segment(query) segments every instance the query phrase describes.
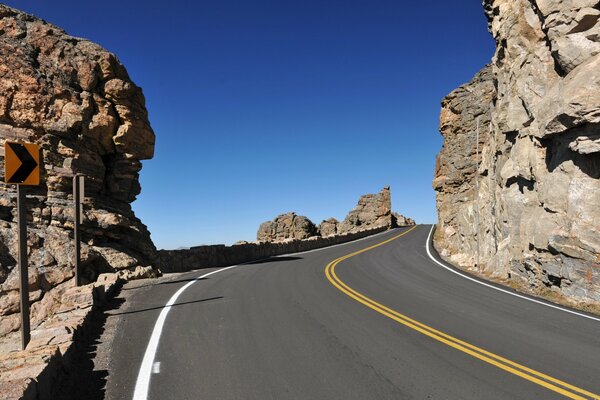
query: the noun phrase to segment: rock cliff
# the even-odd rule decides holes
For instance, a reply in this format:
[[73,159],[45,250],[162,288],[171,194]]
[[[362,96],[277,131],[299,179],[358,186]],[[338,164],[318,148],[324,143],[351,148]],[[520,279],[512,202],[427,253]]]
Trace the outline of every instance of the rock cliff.
[[[63,30],[46,22],[0,4],[0,148],[6,140],[34,142],[40,146],[43,166],[40,187],[27,187],[28,237],[33,328],[54,311],[73,275],[72,210],[72,178],[77,172],[86,176],[85,199],[82,229],[82,262],[84,283],[94,281],[100,273],[152,265],[157,254],[147,229],[135,216],[130,205],[141,191],[138,177],[142,166],[140,160],[152,158],[154,148],[154,134],[149,123],[142,90],[131,81],[125,69],[115,56],[89,41],[67,35]],[[0,183],[0,334],[19,329],[16,259],[17,255],[16,206],[16,186]],[[0,175],[4,178],[4,155],[0,153]]]
[[486,67],[469,83],[451,93],[442,102],[440,130],[444,138],[443,148],[437,159],[434,183],[439,214],[435,243],[441,254],[462,267],[475,269],[494,277],[524,283],[533,291],[549,289],[576,301],[598,303],[600,298],[600,2],[595,0],[485,0],[484,4],[490,30],[497,44],[491,66]]

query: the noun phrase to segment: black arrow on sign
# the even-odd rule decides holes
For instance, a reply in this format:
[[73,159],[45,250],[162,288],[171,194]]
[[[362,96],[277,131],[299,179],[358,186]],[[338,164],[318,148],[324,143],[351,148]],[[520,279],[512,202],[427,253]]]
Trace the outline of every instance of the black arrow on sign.
[[38,165],[25,146],[21,144],[15,143],[7,143],[22,163],[20,167],[14,173],[9,180],[9,182],[18,183],[22,183],[28,178],[31,173]]

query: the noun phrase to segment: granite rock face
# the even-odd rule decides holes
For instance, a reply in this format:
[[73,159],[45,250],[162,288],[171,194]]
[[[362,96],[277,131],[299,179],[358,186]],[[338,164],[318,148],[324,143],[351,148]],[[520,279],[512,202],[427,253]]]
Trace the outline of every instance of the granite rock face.
[[[491,32],[497,45],[491,66],[485,68],[468,84],[451,93],[442,103],[440,130],[444,138],[443,148],[438,157],[434,182],[439,213],[435,242],[440,252],[461,267],[478,269],[492,276],[526,282],[532,287],[547,287],[577,301],[600,302],[600,1],[590,0],[485,0],[484,4]],[[479,120],[479,153],[475,138]]]
[[345,234],[343,233],[356,232],[362,230],[383,227],[393,228],[391,205],[391,196],[390,187],[386,186],[377,194],[368,194],[361,196],[355,208],[349,212],[345,219],[338,225],[338,233]]
[[[142,166],[140,160],[152,158],[155,138],[149,123],[142,90],[130,80],[125,69],[115,56],[94,43],[67,35],[63,30],[34,17],[0,4],[0,148],[6,140],[37,143],[41,149],[42,172],[40,187],[26,187],[28,215],[28,238],[33,328],[56,309],[67,284],[73,275],[72,210],[72,176],[77,173],[85,175],[85,191],[84,218],[82,225],[82,260],[84,283],[94,281],[102,273],[148,267],[156,260],[157,254],[147,229],[133,213],[130,204],[141,191],[138,176]],[[16,209],[16,186],[0,183],[0,316],[0,334],[19,329],[16,263],[17,253]],[[0,175],[4,176],[4,155],[0,153]]]
[[306,217],[297,215],[293,212],[289,212],[278,216],[272,221],[268,221],[261,224],[257,233],[257,241],[262,242],[277,242],[287,240],[305,239],[317,235],[317,228],[313,222]]
[[[476,185],[488,182],[481,179],[476,180],[477,168],[477,149],[481,150],[489,140],[489,125],[491,118],[491,104],[495,96],[495,91],[491,66],[487,66],[478,73],[470,83],[455,90],[442,101],[442,110],[440,120],[440,131],[444,139],[442,151],[437,156],[433,185],[437,193],[438,225],[435,238],[444,250],[444,254],[450,256],[451,261],[462,266],[469,266],[475,264],[476,244],[475,235],[476,215],[473,207],[477,192]],[[479,143],[477,143],[477,129],[479,119]]]

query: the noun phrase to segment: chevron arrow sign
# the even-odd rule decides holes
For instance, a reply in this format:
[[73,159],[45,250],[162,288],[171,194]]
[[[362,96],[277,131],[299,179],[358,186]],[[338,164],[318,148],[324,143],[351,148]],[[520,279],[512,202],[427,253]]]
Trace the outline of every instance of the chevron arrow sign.
[[39,185],[40,179],[39,147],[35,144],[27,143],[5,142],[5,182],[9,184],[32,185]]

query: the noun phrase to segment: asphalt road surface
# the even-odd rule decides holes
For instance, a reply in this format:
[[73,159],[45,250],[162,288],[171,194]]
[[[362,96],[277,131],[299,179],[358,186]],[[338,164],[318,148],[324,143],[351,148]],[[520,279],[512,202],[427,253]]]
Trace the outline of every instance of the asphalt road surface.
[[[179,275],[177,279],[140,290],[128,300],[129,306],[113,343],[107,393],[122,399],[139,399],[347,399],[507,399],[600,398],[600,319],[595,320],[527,300],[478,283],[450,271],[433,262],[425,249],[431,226],[418,225],[415,229],[401,228],[344,245],[257,262],[221,271],[199,280],[193,280],[215,269]],[[169,299],[186,285],[171,307],[164,308]],[[156,326],[159,319],[164,319],[159,333]]]

